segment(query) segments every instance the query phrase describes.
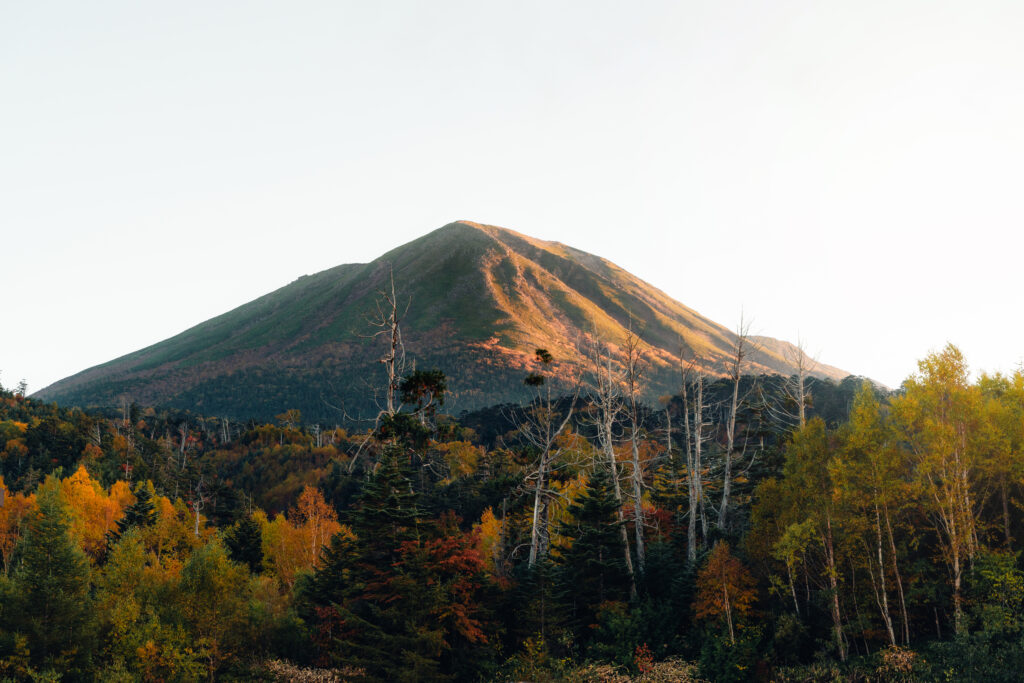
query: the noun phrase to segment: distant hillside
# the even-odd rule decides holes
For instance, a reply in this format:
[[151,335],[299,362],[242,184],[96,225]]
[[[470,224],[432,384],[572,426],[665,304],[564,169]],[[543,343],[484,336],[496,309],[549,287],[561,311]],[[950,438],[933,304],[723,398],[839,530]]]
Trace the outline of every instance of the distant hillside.
[[[679,346],[710,372],[721,372],[735,339],[734,334],[605,259],[553,242],[545,242],[506,229],[462,221],[448,225],[389,252],[370,263],[343,265],[306,277],[162,342],[56,382],[35,394],[38,398],[85,406],[114,405],[126,400],[237,418],[268,418],[289,408],[298,408],[308,420],[329,422],[375,414],[374,388],[384,385],[380,362],[384,342],[373,338],[369,320],[392,271],[399,300],[405,304],[401,325],[408,361],[421,369],[438,368],[447,373],[452,394],[448,408],[455,412],[522,398],[522,376],[533,367],[533,351],[545,347],[561,362],[563,376],[585,361],[583,350],[594,338],[620,346],[629,327],[640,330],[649,362],[650,396],[677,389]],[[758,338],[759,348],[744,372],[790,374],[793,347],[774,339]],[[821,364],[815,370],[819,377],[840,379],[849,373]]]

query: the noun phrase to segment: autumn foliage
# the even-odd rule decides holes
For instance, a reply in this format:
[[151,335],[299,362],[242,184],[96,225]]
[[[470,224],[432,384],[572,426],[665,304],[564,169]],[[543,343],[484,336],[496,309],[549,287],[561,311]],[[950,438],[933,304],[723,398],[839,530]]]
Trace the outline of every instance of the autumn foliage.
[[[895,395],[853,378],[839,385],[813,382],[803,422],[776,420],[773,408],[788,406],[782,378],[744,378],[752,398],[737,408],[728,524],[715,521],[724,493],[722,474],[730,436],[717,411],[701,411],[692,394],[666,397],[659,408],[637,408],[636,428],[623,428],[621,411],[602,440],[589,404],[547,446],[543,484],[538,486],[540,451],[503,408],[453,419],[414,401],[381,429],[304,424],[301,412],[283,408],[269,425],[126,405],[106,415],[44,404],[0,389],[0,676],[15,680],[253,680],[532,680],[770,680],[1003,680],[1024,665],[1024,515],[1024,372],[973,378],[959,349],[949,347],[928,356]],[[704,401],[728,407],[735,385],[707,379]],[[564,418],[571,402],[552,399],[546,409]],[[534,529],[544,529],[545,544],[533,544]]]

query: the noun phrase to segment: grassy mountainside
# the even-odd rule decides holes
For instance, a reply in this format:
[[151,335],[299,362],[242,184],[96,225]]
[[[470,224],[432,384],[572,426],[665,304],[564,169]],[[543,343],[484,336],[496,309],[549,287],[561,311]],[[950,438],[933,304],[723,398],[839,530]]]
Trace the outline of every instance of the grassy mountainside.
[[[124,399],[234,417],[269,417],[287,408],[299,408],[310,420],[339,421],[343,409],[351,418],[375,414],[373,387],[382,384],[378,360],[384,346],[372,337],[368,319],[376,309],[378,294],[393,270],[399,300],[408,304],[401,323],[408,359],[421,368],[438,367],[448,374],[455,412],[518,399],[535,347],[547,347],[560,362],[564,377],[585,362],[583,349],[595,339],[621,345],[629,326],[641,331],[649,364],[650,394],[673,391],[680,343],[710,372],[720,372],[733,344],[734,334],[608,261],[558,243],[541,241],[506,229],[462,221],[452,223],[389,252],[370,263],[343,265],[306,277],[161,342],[60,381],[36,393],[39,398],[80,405],[113,405]],[[787,343],[763,338],[745,371],[788,374]],[[836,379],[848,374],[828,366],[818,366],[817,375]]]

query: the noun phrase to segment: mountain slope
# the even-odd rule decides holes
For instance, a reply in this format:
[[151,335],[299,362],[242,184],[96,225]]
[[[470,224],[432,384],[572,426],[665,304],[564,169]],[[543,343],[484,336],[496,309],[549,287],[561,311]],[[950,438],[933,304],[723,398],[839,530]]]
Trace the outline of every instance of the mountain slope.
[[[162,405],[239,418],[271,416],[288,408],[299,408],[309,420],[339,421],[342,409],[351,417],[375,414],[374,387],[383,384],[379,361],[384,345],[368,323],[391,273],[403,308],[402,331],[409,360],[422,368],[438,367],[448,374],[454,411],[521,398],[523,376],[532,366],[534,348],[547,347],[560,362],[564,375],[585,364],[585,349],[595,338],[619,346],[629,328],[640,330],[650,365],[649,379],[651,395],[675,390],[680,347],[710,372],[721,372],[735,340],[734,334],[608,261],[558,243],[541,241],[510,230],[463,221],[448,225],[393,250],[370,263],[344,265],[311,275],[161,342],[60,381],[36,393],[39,398],[80,405],[114,405],[123,400]],[[783,341],[761,338],[745,372],[790,374],[792,348]],[[816,375],[838,379],[848,374],[825,365],[816,367]]]

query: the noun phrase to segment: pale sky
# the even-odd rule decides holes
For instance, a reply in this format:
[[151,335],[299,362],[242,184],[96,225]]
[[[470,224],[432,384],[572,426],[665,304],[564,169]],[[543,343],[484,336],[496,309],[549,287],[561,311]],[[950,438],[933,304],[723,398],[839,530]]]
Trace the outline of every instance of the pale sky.
[[1024,2],[852,1],[560,2],[64,2],[0,0],[0,382],[10,388],[24,377],[30,390],[156,342],[305,275],[342,263],[362,262],[456,219],[496,224],[604,256],[717,322],[734,328],[744,310],[756,333],[804,341],[823,361],[895,386],[916,369],[916,360],[950,341],[960,346],[974,369],[1012,371],[1024,358],[1024,319],[1019,306],[1024,213]]

